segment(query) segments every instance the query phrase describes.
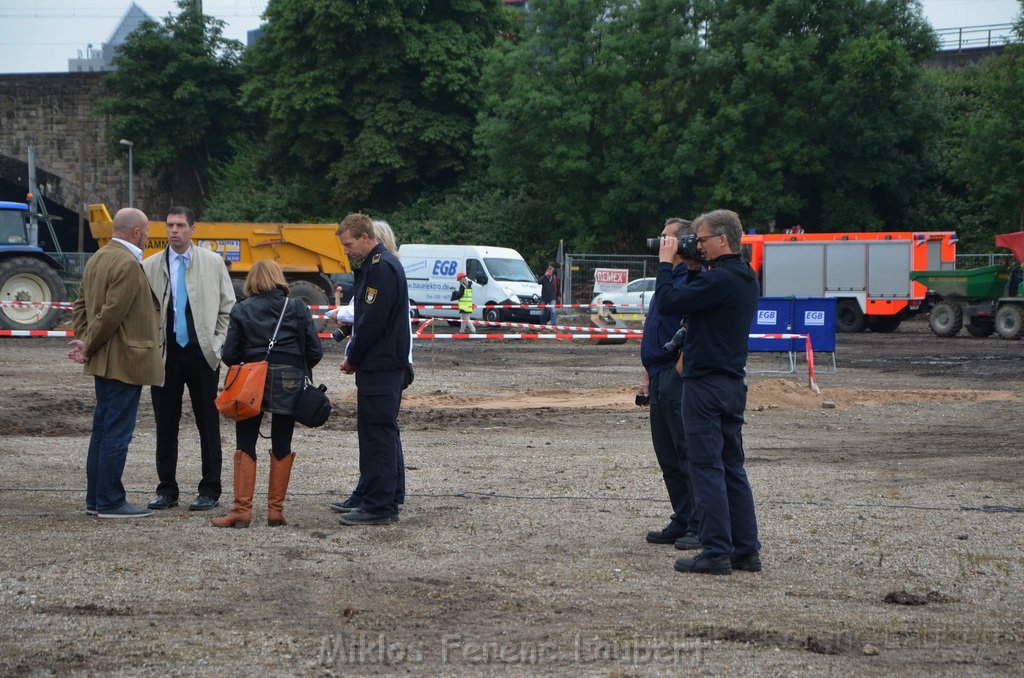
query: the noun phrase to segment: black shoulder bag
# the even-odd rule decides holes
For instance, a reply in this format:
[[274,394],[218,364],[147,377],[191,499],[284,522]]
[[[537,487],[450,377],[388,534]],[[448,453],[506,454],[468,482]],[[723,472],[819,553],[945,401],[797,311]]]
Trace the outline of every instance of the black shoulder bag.
[[[303,387],[298,397],[293,415],[296,421],[307,427],[319,427],[325,424],[332,412],[332,404],[326,393],[327,388],[324,384],[314,387],[310,378],[307,374],[309,372],[306,362],[305,348],[303,346],[303,372],[304,376]],[[305,335],[304,331],[300,334]]]

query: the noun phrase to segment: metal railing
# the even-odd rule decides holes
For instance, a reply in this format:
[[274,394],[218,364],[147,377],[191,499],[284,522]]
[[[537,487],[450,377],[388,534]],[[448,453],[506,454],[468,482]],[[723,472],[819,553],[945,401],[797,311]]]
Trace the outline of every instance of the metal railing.
[[996,47],[1022,41],[1013,30],[1013,23],[987,25],[938,29],[935,32],[938,38],[940,51],[960,51],[972,49],[980,49]]
[[1008,265],[1012,263],[1014,259],[1012,255],[1007,253],[990,253],[986,254],[956,254],[955,269],[965,269],[976,268],[995,264]]

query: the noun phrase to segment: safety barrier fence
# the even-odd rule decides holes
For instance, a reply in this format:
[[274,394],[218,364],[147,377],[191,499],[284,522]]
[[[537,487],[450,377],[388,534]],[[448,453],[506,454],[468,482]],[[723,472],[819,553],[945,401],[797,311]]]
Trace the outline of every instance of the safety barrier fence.
[[[611,338],[634,339],[642,339],[642,332],[634,330],[625,331],[620,334],[611,334],[592,331],[572,333],[555,332],[515,333],[447,333],[425,332],[431,325],[434,319],[427,319],[415,333],[415,337],[422,340],[580,340],[592,341]],[[749,334],[749,340],[766,340],[803,341],[806,354],[809,387],[816,393],[821,393],[815,378],[813,349],[810,336],[805,334]],[[0,337],[73,337],[73,332],[65,330],[0,330]],[[501,326],[516,325],[509,323],[489,323]],[[320,334],[320,338],[331,338],[330,334]],[[551,326],[538,326],[549,330]]]
[[748,341],[765,340],[778,340],[789,341],[798,340],[803,342],[805,351],[807,364],[809,385],[812,391],[820,394],[820,390],[816,382],[814,366],[814,351],[810,335],[802,334],[781,333],[779,334],[752,334],[748,335]]
[[[414,335],[426,339],[581,339],[585,340],[615,338],[634,338],[638,339],[642,337],[642,331],[634,331],[621,334],[613,334],[603,333],[595,328],[586,328],[598,330],[574,333],[555,333],[551,332],[541,333],[475,333],[471,334],[463,333],[427,333],[423,331],[427,327],[421,327]],[[0,337],[74,337],[73,332],[69,330],[0,330]],[[333,337],[328,333],[320,333],[319,336],[324,339]],[[541,326],[547,329],[551,326]]]
[[[576,308],[601,308],[600,304],[488,304],[488,308],[509,309],[521,309],[548,308],[553,306],[557,309]],[[52,308],[73,309],[73,302],[5,301],[0,301],[0,307],[29,308]],[[418,310],[458,310],[458,304],[443,304],[433,305],[417,304],[409,307]],[[310,310],[332,310],[338,307],[334,305],[310,305]],[[645,304],[616,304],[616,308],[644,308]]]

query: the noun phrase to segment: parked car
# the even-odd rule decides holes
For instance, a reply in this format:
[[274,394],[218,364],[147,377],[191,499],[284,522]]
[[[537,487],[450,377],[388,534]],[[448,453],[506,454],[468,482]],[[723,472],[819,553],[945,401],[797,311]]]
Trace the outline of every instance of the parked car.
[[595,312],[602,304],[608,312],[634,313],[646,313],[649,309],[651,300],[654,295],[656,277],[646,277],[630,281],[621,291],[611,292],[606,292],[596,295],[591,303]]

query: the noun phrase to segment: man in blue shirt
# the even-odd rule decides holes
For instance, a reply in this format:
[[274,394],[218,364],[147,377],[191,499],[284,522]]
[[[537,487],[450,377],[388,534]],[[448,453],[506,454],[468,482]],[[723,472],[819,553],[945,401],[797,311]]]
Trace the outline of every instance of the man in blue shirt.
[[700,216],[694,222],[697,246],[709,268],[702,269],[699,262],[687,262],[687,283],[678,289],[673,286],[673,260],[679,246],[676,237],[662,237],[655,300],[659,312],[686,314],[689,328],[684,342],[685,364],[683,375],[683,416],[687,453],[700,519],[701,552],[695,557],[679,559],[674,568],[682,572],[730,575],[733,569],[758,572],[762,569],[753,495],[745,470],[742,431],[747,392],[745,373],[749,329],[757,308],[759,289],[755,274],[740,253],[742,228],[738,215],[728,210],[717,210]]
[[[645,321],[641,349],[641,359],[645,372],[639,393],[649,395],[651,435],[653,446],[663,477],[673,511],[670,521],[664,529],[647,532],[646,542],[657,544],[674,544],[681,549],[698,549],[701,545],[697,537],[698,525],[691,481],[687,462],[681,406],[683,385],[681,370],[682,353],[678,350],[670,352],[666,347],[680,329],[683,319],[680,313],[662,313],[652,301]],[[677,238],[692,231],[691,222],[676,218],[666,221],[661,236]],[[678,251],[674,256],[671,283],[674,289],[684,286],[689,271]]]

